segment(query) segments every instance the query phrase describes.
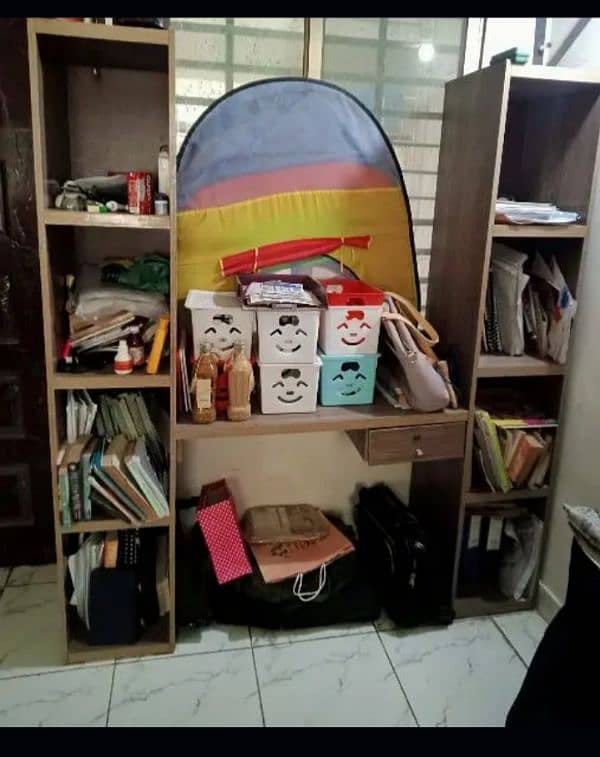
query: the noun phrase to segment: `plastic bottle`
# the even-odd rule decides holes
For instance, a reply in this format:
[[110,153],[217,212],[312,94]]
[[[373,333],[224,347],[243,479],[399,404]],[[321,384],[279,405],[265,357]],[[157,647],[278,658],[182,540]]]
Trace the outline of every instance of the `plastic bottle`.
[[129,348],[134,368],[137,367],[143,366],[145,362],[145,354],[144,343],[140,334],[140,330],[139,326],[132,326],[128,340]]
[[194,365],[191,387],[192,399],[192,418],[194,423],[206,424],[214,422],[217,416],[216,409],[216,389],[218,374],[218,357],[210,351],[210,346],[205,343],[200,345],[200,354]]
[[242,342],[236,342],[231,356],[226,366],[228,382],[228,397],[227,416],[230,421],[240,421],[247,420],[251,415],[250,395],[254,387],[254,377],[252,365],[244,353]]
[[120,339],[118,345],[118,349],[114,361],[114,372],[118,375],[126,375],[132,373],[133,369],[133,363],[126,339]]

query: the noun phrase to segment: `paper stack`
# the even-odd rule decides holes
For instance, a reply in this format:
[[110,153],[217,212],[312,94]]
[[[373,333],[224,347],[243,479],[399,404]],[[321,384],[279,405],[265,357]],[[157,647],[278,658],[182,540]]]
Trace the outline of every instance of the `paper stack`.
[[520,202],[499,198],[496,203],[496,223],[560,225],[576,223],[580,218],[579,214],[573,212],[561,211],[555,205],[548,203]]

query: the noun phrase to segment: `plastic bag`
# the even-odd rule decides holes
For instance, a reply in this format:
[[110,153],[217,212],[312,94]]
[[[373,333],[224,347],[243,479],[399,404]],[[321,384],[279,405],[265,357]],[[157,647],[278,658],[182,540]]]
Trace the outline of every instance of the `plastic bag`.
[[542,521],[534,515],[507,520],[505,524],[504,533],[507,538],[502,551],[499,578],[499,589],[504,596],[518,600],[522,598],[527,589],[532,577],[540,555],[543,526]]

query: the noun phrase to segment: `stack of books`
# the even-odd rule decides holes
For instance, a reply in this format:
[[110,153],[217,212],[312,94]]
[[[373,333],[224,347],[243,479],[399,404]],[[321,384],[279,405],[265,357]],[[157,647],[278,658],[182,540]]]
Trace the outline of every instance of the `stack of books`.
[[151,420],[144,399],[140,393],[131,392],[116,396],[102,395],[97,399],[96,436],[89,433],[80,435],[72,442],[66,441],[61,447],[57,462],[58,490],[62,525],[68,528],[73,522],[90,520],[94,517],[113,517],[132,523],[155,520],[168,516],[169,511],[166,493],[167,481],[167,461],[163,445]]
[[507,493],[514,488],[536,488],[544,485],[549,471],[554,440],[553,433],[547,430],[556,428],[556,421],[542,418],[502,418],[492,417],[488,411],[478,408],[475,413],[475,454],[484,478],[491,490]]

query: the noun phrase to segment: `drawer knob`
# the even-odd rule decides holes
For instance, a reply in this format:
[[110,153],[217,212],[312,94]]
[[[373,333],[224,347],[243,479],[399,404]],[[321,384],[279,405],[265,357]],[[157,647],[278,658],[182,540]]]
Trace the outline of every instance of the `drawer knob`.
[[420,457],[423,456],[424,453],[422,449],[418,447],[415,449],[415,453],[416,457]]

